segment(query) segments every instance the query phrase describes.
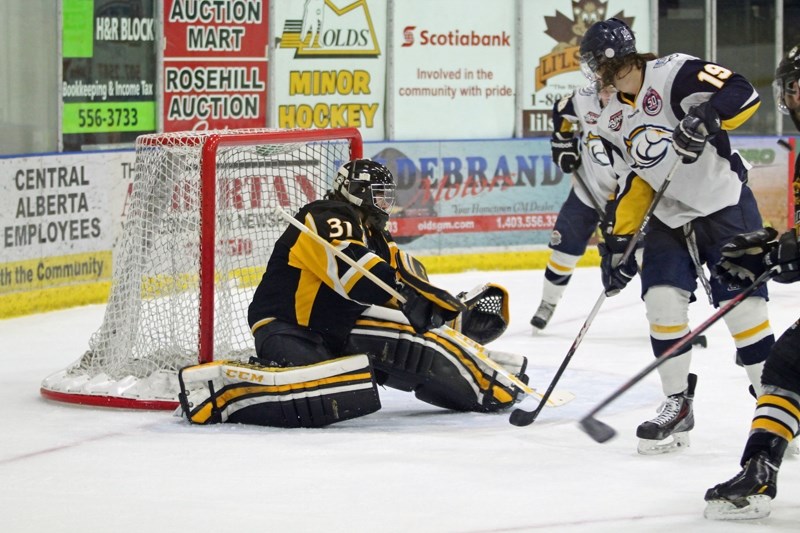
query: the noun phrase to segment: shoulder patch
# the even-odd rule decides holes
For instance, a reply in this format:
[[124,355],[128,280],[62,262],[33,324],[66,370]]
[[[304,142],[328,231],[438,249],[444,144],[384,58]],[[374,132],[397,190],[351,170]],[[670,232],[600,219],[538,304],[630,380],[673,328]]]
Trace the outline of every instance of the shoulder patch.
[[652,87],[649,86],[643,98],[643,108],[645,113],[650,116],[655,116],[662,110],[663,104],[662,98],[658,92]]
[[622,109],[611,115],[609,120],[608,127],[611,131],[619,131],[621,127],[623,118],[622,115]]
[[653,68],[658,68],[668,63],[674,59],[680,54],[676,53],[673,53],[673,54],[659,58],[654,62]]

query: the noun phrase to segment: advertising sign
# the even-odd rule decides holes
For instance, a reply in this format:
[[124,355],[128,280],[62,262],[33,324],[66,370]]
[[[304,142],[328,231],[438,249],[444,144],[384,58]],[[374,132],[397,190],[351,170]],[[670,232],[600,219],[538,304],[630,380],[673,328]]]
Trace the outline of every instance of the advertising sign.
[[23,291],[107,280],[112,276],[111,250],[120,227],[119,216],[133,169],[133,151],[110,151],[96,154],[68,154],[0,159],[0,286],[0,295]]
[[392,90],[393,114],[389,135],[393,139],[450,139],[509,138],[514,136],[515,78],[514,0],[495,0],[491,2],[480,0],[405,0],[396,4],[393,22],[394,59],[390,75],[394,81]]
[[273,73],[274,107],[270,114],[270,126],[281,128],[325,128],[354,127],[359,129],[364,139],[385,139],[384,117],[386,26],[387,1],[376,0],[273,0],[276,38],[280,43],[274,48],[275,62]]
[[549,143],[531,140],[499,140],[495,141],[479,141],[370,143],[365,146],[364,155],[385,163],[395,176],[397,187],[396,209],[389,222],[391,232],[398,242],[413,250],[431,253],[456,253],[481,249],[504,249],[517,246],[528,247],[547,244],[558,212],[569,191],[570,181],[551,160]]
[[62,0],[62,81],[60,90],[62,111],[61,130],[64,152],[101,148],[107,145],[133,142],[138,135],[156,130],[155,82],[156,59],[155,42],[154,0],[131,0],[124,2],[113,0]]
[[552,108],[556,102],[577,88],[586,86],[589,82],[580,71],[579,50],[581,38],[587,29],[596,22],[614,17],[624,20],[634,32],[638,51],[648,52],[650,40],[650,2],[632,2],[620,0],[537,0],[537,2],[522,2],[522,62],[523,66],[522,137],[549,136],[552,132]]
[[208,1],[186,0],[163,0],[163,12],[165,45],[163,57],[163,132],[176,131],[262,127],[266,125],[268,17],[268,0],[228,0]]

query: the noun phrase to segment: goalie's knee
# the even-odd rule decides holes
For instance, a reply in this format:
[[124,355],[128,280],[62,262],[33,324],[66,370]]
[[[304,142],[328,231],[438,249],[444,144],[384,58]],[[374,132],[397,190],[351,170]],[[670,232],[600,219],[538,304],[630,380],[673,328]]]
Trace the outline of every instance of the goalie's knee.
[[381,408],[369,358],[363,354],[339,358],[307,366],[287,368],[273,368],[227,361],[223,361],[187,367],[179,371],[180,401],[184,414],[192,424],[208,424],[226,422],[251,424],[278,427],[320,427],[372,413]]

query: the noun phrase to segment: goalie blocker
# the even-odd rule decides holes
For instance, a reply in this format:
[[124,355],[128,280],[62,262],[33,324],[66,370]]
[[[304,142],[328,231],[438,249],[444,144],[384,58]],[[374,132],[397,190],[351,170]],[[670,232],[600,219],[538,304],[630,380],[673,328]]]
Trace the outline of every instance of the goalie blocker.
[[[431,318],[435,326],[441,326],[445,321],[448,326],[481,344],[486,344],[500,337],[508,327],[510,316],[507,289],[495,283],[480,284],[467,292],[461,292],[456,299],[447,292],[430,284],[426,269],[422,263],[409,254],[399,250],[397,256],[398,274],[402,282],[414,288],[419,294],[432,303],[431,313],[440,314],[441,318],[435,316]],[[455,318],[451,318],[453,312],[460,311]]]

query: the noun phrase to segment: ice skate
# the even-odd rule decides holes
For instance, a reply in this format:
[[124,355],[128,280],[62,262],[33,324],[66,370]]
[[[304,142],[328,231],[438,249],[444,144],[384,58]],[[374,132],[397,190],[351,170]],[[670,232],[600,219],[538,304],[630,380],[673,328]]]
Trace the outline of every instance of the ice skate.
[[789,442],[784,453],[783,458],[785,459],[789,457],[793,458],[797,458],[800,454],[800,439],[795,438]]
[[704,514],[707,519],[724,520],[738,520],[764,518],[770,515],[770,502],[776,496],[778,467],[770,462],[768,454],[762,451],[749,459],[742,470],[730,480],[707,490],[705,497],[707,504]]
[[689,432],[694,426],[694,421],[692,405],[697,376],[689,373],[687,390],[681,393],[669,396],[661,406],[658,416],[639,425],[636,433],[640,440],[638,446],[638,452],[643,455],[653,455],[682,450],[690,445]]
[[550,320],[554,312],[556,306],[543,300],[529,323],[534,327],[534,333],[545,328]]

